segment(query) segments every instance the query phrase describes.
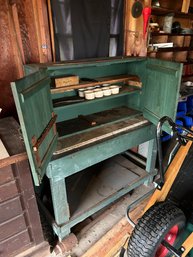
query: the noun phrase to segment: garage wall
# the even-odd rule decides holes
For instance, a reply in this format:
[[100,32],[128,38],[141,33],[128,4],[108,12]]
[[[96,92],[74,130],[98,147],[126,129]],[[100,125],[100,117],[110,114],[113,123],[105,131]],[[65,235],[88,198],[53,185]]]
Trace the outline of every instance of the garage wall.
[[49,26],[47,14],[47,7],[46,0],[0,0],[0,50],[0,106],[3,110],[0,115],[0,117],[3,117],[15,114],[15,109],[11,91],[10,88],[10,82],[22,77],[23,75],[23,64],[28,63],[50,62],[52,60],[50,43]]

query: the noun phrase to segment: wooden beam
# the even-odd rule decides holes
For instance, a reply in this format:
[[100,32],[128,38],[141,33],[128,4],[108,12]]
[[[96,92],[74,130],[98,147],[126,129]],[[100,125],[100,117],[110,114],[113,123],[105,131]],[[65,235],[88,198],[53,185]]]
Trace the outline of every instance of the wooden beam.
[[[127,239],[128,238],[129,238],[133,229],[124,216],[109,232],[108,232],[95,244],[84,254],[80,257],[111,257],[116,254],[123,245]],[[130,217],[136,222],[138,218],[142,216],[143,209],[147,203],[147,199],[142,202],[131,212]]]
[[183,0],[183,2],[181,12],[188,13],[190,4],[190,0]]
[[23,153],[15,155],[8,157],[4,158],[0,160],[0,168],[7,167],[5,166],[11,165],[15,163],[20,162],[26,160],[28,159],[26,158],[28,158],[26,153]]
[[153,205],[157,202],[160,202],[165,201],[166,198],[168,194],[175,179],[176,178],[189,150],[192,145],[192,141],[190,141],[185,145],[187,146],[181,146],[171,163],[168,168],[165,175],[165,183],[162,189],[160,190],[157,189],[152,196],[146,207],[144,211],[145,212]]
[[51,0],[47,0],[48,8],[49,23],[50,27],[51,40],[52,54],[53,61],[56,62],[56,55],[55,46],[54,33],[54,29],[53,22],[52,13]]
[[52,61],[51,54],[51,50],[49,36],[48,16],[46,14],[47,7],[47,3],[46,0],[32,0],[33,10],[35,27],[34,29],[34,33],[36,33],[36,37],[38,42],[38,49],[39,53],[40,63],[44,63],[47,62]]
[[22,39],[20,27],[18,15],[17,5],[15,3],[10,7],[12,8],[13,20],[15,30],[16,38],[19,50],[19,54],[20,53],[23,64],[27,63],[25,61],[24,51],[23,48]]
[[187,255],[193,247],[193,232],[192,232],[185,241],[182,245],[183,246],[185,250],[182,255],[182,257],[188,256]]
[[10,30],[10,34],[13,50],[13,58],[15,61],[16,66],[18,71],[18,76],[19,78],[23,77],[24,73],[23,66],[22,58],[19,45],[18,39],[17,37],[15,28],[14,23],[13,15],[11,7],[9,5],[8,14],[9,26]]

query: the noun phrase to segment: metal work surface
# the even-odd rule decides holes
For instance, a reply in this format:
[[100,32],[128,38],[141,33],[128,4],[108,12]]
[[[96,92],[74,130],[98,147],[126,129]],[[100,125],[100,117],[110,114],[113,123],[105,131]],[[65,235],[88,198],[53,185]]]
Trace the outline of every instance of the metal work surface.
[[[176,110],[182,65],[178,63],[167,62],[154,59],[138,58],[111,58],[104,60],[97,60],[82,62],[71,62],[52,65],[34,65],[25,67],[31,74],[12,84],[12,88],[20,122],[35,184],[39,186],[45,175],[49,178],[53,210],[49,210],[48,218],[52,224],[54,230],[61,240],[69,234],[72,226],[114,201],[134,188],[152,179],[154,175],[155,155],[155,126],[160,118],[164,115],[174,118],[176,114]],[[77,209],[72,216],[69,210],[68,195],[66,187],[66,179],[73,175],[123,152],[151,139],[146,170],[139,176],[133,175],[128,177],[128,174],[123,175],[121,180],[121,168],[117,169],[120,174],[117,178],[119,186],[115,185],[113,193],[97,202],[92,206],[87,208],[92,200],[90,191],[84,193],[81,202],[82,210]],[[119,94],[88,101],[77,96],[77,88],[85,87],[91,84],[102,84],[107,81],[116,81],[121,88]],[[61,88],[54,88],[51,82],[55,78],[74,74],[80,77],[80,84]],[[129,80],[138,77],[142,86],[130,86]],[[111,181],[109,176],[107,180]]]

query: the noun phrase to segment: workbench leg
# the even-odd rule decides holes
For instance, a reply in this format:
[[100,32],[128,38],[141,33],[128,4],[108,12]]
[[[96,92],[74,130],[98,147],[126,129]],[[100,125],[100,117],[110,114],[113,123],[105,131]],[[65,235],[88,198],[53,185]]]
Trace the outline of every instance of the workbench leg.
[[[153,139],[149,141],[148,153],[146,167],[146,171],[150,173],[154,173],[155,172],[155,168],[157,155],[157,146],[156,139]],[[152,178],[148,180],[145,184],[148,184],[152,182],[153,178],[152,176]]]
[[54,179],[50,178],[50,185],[52,197],[53,206],[54,210],[55,220],[57,224],[57,225],[61,225],[68,221],[69,221],[70,214],[69,213],[69,207],[67,199],[67,195],[66,188],[65,178],[59,179]]

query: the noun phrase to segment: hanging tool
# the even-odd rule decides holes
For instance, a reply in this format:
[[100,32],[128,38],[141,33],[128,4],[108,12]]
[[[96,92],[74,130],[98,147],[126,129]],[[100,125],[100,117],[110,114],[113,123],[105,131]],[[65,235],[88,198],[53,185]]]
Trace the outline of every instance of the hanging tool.
[[143,12],[143,37],[145,40],[147,29],[148,23],[151,13],[151,8],[149,7],[144,7]]

